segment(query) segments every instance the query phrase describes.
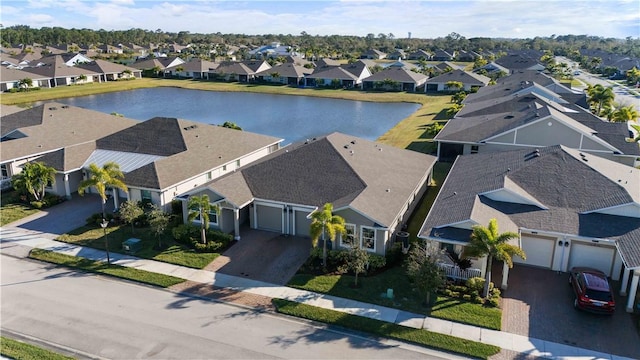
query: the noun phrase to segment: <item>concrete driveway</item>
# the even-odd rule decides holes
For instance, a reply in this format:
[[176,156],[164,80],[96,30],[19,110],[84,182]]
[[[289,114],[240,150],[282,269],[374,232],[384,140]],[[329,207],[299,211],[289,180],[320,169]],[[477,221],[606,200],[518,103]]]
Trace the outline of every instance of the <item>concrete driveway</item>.
[[[95,194],[87,194],[80,196],[74,192],[72,199],[66,201],[62,203],[12,223],[5,226],[7,228],[15,227],[36,232],[55,235],[60,235],[73,230],[86,224],[86,219],[92,214],[101,212],[101,200],[99,196]],[[107,201],[107,211],[113,211],[113,202]]]
[[242,238],[204,269],[231,275],[238,276],[280,285],[285,285],[309,256],[311,248],[311,239],[302,237],[286,236],[273,232],[251,229],[243,226],[240,232]]
[[[625,312],[625,299],[619,296],[619,282],[612,283],[615,290],[617,307],[615,314],[611,316],[592,314],[573,309],[574,294],[568,283],[568,274],[530,267],[516,265],[509,273],[509,287],[503,294],[503,311],[502,330],[508,332],[540,339],[637,359],[640,353],[640,337],[631,315]],[[494,269],[494,283],[499,283],[501,263],[498,268]]]

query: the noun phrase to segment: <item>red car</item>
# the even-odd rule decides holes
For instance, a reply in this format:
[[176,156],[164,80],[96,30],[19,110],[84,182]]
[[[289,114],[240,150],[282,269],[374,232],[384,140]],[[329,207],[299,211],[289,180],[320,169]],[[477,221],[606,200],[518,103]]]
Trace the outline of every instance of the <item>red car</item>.
[[615,310],[615,304],[614,295],[609,283],[606,275],[601,271],[594,269],[582,267],[576,267],[571,269],[570,273],[569,282],[575,293],[574,308],[597,313],[612,314]]

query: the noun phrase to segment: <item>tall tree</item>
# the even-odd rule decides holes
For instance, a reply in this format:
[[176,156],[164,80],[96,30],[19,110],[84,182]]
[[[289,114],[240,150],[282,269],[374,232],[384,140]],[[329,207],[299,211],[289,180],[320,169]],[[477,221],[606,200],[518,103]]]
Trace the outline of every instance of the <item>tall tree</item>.
[[519,238],[518,234],[514,232],[509,232],[499,233],[497,219],[491,219],[488,226],[476,225],[472,227],[471,239],[468,245],[464,249],[464,257],[478,257],[487,256],[485,275],[485,282],[483,292],[483,297],[488,297],[489,293],[489,284],[491,280],[491,271],[493,259],[506,262],[511,269],[513,266],[512,256],[517,255],[526,260],[526,255],[523,250],[519,247],[508,243],[509,240]]
[[12,177],[12,186],[18,191],[22,191],[31,194],[36,201],[39,201],[43,199],[45,195],[45,189],[48,183],[52,183],[55,182],[55,178],[56,170],[52,167],[50,167],[41,162],[29,162],[25,163],[21,172]]
[[611,87],[605,87],[599,83],[594,86],[587,87],[587,94],[589,97],[589,103],[596,108],[595,115],[600,116],[603,107],[611,105],[614,100],[615,95]]
[[326,267],[327,251],[327,241],[325,235],[326,234],[332,242],[335,241],[336,235],[339,233],[344,235],[346,232],[345,225],[345,221],[342,217],[333,214],[333,205],[330,203],[326,203],[321,210],[314,211],[311,215],[310,235],[311,235],[314,247],[317,243],[320,237],[322,237],[323,245],[323,267]]
[[190,223],[198,218],[201,226],[201,238],[203,243],[206,244],[206,230],[208,229],[210,220],[210,216],[209,216],[211,212],[219,213],[219,206],[211,204],[208,194],[204,194],[200,196],[190,196],[187,205],[189,210],[188,219]]
[[114,196],[117,196],[116,189],[120,189],[126,192],[128,189],[126,185],[123,181],[124,175],[117,163],[111,161],[106,163],[101,167],[94,163],[89,164],[89,177],[81,182],[78,188],[78,193],[82,196],[91,187],[95,188],[102,201],[102,215],[103,219],[106,219],[105,212],[105,206],[107,198],[107,188],[113,188]]

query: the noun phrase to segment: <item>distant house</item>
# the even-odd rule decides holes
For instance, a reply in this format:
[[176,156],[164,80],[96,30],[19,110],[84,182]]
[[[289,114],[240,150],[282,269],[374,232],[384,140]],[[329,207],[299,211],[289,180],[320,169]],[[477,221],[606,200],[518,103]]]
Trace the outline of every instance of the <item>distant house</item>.
[[305,86],[337,86],[347,88],[351,88],[359,86],[365,78],[369,77],[371,73],[366,63],[361,60],[350,64],[344,64],[337,66],[319,67],[315,69],[313,73],[305,77]]
[[403,60],[407,58],[407,56],[404,50],[400,49],[395,49],[394,52],[391,53],[386,56],[387,59]]
[[[454,91],[459,90],[469,91],[485,86],[492,80],[485,76],[457,69],[429,79],[426,82],[426,91],[431,92]],[[458,82],[462,83],[462,89],[452,89],[448,86],[450,82]]]
[[[435,160],[432,156],[393,147],[339,133],[333,133],[326,136],[287,146],[257,162],[248,165],[190,191],[180,198],[186,202],[189,196],[207,194],[213,204],[219,205],[222,210],[214,226],[226,232],[232,232],[240,239],[240,223],[248,223],[251,228],[304,237],[310,237],[310,214],[327,203],[333,203],[334,213],[345,219],[347,234],[337,238],[333,248],[349,248],[355,245],[372,253],[383,255],[393,243],[395,233],[402,229],[428,185]],[[186,221],[187,210],[183,212]]]
[[513,53],[501,57],[495,60],[494,62],[499,65],[510,70],[510,72],[515,72],[521,70],[532,70],[541,71],[545,69],[545,66],[539,62],[540,57],[530,57],[528,53]]
[[378,50],[374,49],[370,49],[365,52],[361,54],[360,58],[363,59],[371,59],[376,60],[385,59],[387,56],[387,54]]
[[164,70],[164,73],[175,77],[179,77],[197,79],[208,79],[210,71],[215,69],[221,64],[210,61],[197,58],[195,58],[187,62],[169,67]]
[[259,59],[264,59],[281,57],[292,56],[304,57],[304,55],[296,51],[293,47],[282,44],[278,42],[273,42],[270,44],[261,46],[248,52],[250,56]]
[[294,63],[286,63],[274,66],[269,69],[259,72],[255,74],[259,81],[289,85],[294,86],[304,85],[305,76],[310,74],[313,72],[313,68],[308,68]]
[[61,55],[55,55],[42,60],[47,62],[37,67],[29,67],[23,68],[24,71],[35,74],[34,76],[49,78],[49,87],[63,86],[84,83],[89,83],[93,82],[95,78],[99,78],[100,74],[90,70],[68,65],[67,64]]
[[219,66],[209,71],[208,78],[213,80],[236,81],[245,83],[254,81],[257,79],[256,74],[269,69],[272,67],[265,60],[246,60],[241,62],[231,61],[221,62]]
[[27,78],[32,80],[32,88],[36,88],[40,87],[49,88],[51,79],[49,76],[41,75],[36,74],[19,69],[9,67],[5,67],[0,72],[0,92],[8,91],[15,88],[18,89],[20,81]]
[[456,59],[457,61],[466,62],[473,62],[482,57],[483,56],[479,54],[474,51],[469,51],[461,50],[456,53]]
[[427,61],[431,60],[432,56],[432,54],[424,50],[420,49],[414,52],[413,52],[407,56],[408,61],[409,60],[422,60]]
[[124,50],[120,47],[106,44],[104,44],[96,46],[96,51],[103,54],[123,54]]
[[78,68],[86,69],[95,73],[94,82],[98,82],[115,81],[121,79],[138,78],[142,78],[142,70],[103,60],[98,59],[88,63],[82,63],[77,65]]
[[442,49],[437,49],[434,53],[431,59],[431,60],[436,61],[453,61],[455,58],[455,52],[451,51],[453,52],[446,51]]
[[362,90],[379,90],[402,91],[413,92],[424,91],[424,85],[428,79],[426,75],[412,71],[402,67],[389,67],[362,80]]
[[159,75],[164,74],[164,70],[171,67],[180,65],[185,63],[185,61],[178,57],[153,57],[155,58],[140,59],[130,65],[131,67],[145,71],[157,70]]

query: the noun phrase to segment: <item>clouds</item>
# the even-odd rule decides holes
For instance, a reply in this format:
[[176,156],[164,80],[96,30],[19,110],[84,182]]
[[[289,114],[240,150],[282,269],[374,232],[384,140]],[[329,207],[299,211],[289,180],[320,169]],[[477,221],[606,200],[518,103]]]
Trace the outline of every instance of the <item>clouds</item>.
[[76,0],[40,1],[3,0],[0,4],[4,26],[27,25],[34,27],[52,26],[114,30],[137,28],[152,30],[159,29],[172,32],[187,31],[194,33],[295,34],[305,31],[312,35],[342,35],[393,34],[397,37],[405,37],[409,31],[413,37],[426,38],[441,37],[455,31],[466,37],[485,37],[530,38],[555,34],[583,34],[607,37],[639,37],[640,13],[637,1],[584,1],[570,0],[558,1],[534,0],[418,1],[364,1],[354,0],[332,1],[192,1],[120,0],[86,1]]

